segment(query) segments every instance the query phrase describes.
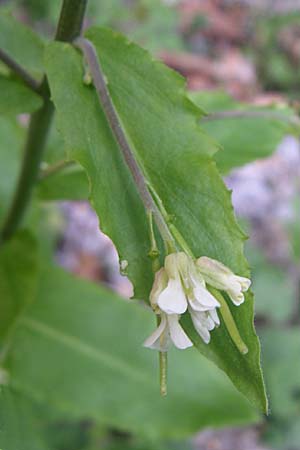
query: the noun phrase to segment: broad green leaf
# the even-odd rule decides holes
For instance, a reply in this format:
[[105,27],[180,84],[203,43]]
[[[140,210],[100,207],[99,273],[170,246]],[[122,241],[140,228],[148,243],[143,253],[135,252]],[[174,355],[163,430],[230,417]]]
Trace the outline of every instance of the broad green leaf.
[[22,310],[35,298],[37,282],[37,250],[35,240],[26,232],[20,232],[15,238],[1,245],[0,254],[0,346],[2,347],[6,342],[5,340],[7,333],[9,334],[11,326],[13,326],[15,320]]
[[224,374],[192,349],[186,352],[171,353],[169,357],[170,362],[169,393],[166,398],[160,398],[157,380],[157,353],[144,350],[142,343],[154,326],[153,313],[139,304],[122,300],[112,293],[89,282],[77,279],[57,268],[42,269],[36,302],[19,319],[5,364],[12,388],[39,402],[62,411],[70,419],[94,419],[100,424],[143,435],[158,437],[178,437],[190,434],[205,426],[248,423],[258,420],[257,414],[244,397],[235,390]]
[[24,397],[4,387],[0,392],[0,448],[4,450],[46,450],[45,442],[40,432],[40,428],[39,419],[36,415],[32,403]]
[[[292,126],[288,119],[293,117],[293,111],[287,108],[261,108],[256,111],[264,111],[266,116],[250,117],[245,117],[219,118],[215,120],[205,120],[200,121],[202,127],[221,144],[223,148],[215,155],[215,157],[218,167],[222,173],[226,173],[232,169],[253,161],[257,159],[269,156],[275,151],[283,136],[292,131]],[[209,113],[216,113],[224,111],[254,111],[255,109],[249,105],[236,102],[227,94],[220,92],[203,92],[190,95],[192,99]],[[267,117],[268,113],[274,114],[274,112],[286,116],[286,120],[281,120]]]
[[32,91],[21,83],[5,76],[0,76],[0,114],[18,114],[26,112],[30,113],[42,106],[42,100],[40,96]]
[[[229,195],[210,156],[215,150],[214,144],[201,130],[197,122],[202,112],[186,98],[182,78],[160,63],[154,61],[147,52],[112,31],[103,29],[92,29],[86,34],[94,43],[100,56],[113,100],[129,140],[133,146],[138,160],[152,186],[162,200],[167,211],[193,251],[196,256],[206,255],[219,259],[240,275],[249,275],[247,264],[243,255],[244,236],[235,221]],[[135,288],[135,297],[147,300],[153,279],[150,260],[147,255],[150,248],[148,226],[144,209],[127,168],[117,147],[100,106],[93,86],[86,86],[83,82],[83,64],[79,53],[68,44],[53,43],[47,49],[46,62],[52,95],[58,112],[58,123],[66,142],[69,158],[78,161],[86,170],[91,183],[91,201],[100,219],[102,230],[110,236],[118,249],[120,259],[128,262],[127,273]],[[235,347],[223,325],[212,333],[212,342],[208,346],[194,336],[190,322],[185,325],[200,351],[225,371],[238,388],[255,404],[265,409],[266,403],[259,362],[259,344],[253,328],[253,296],[248,295],[245,304],[238,308],[230,306],[242,336],[249,348],[249,354],[243,357]]]
[[43,62],[44,44],[40,36],[31,29],[17,20],[8,12],[2,10],[0,13],[0,48],[4,50],[7,54],[23,67],[27,69],[33,75],[37,77],[41,77],[43,70]]

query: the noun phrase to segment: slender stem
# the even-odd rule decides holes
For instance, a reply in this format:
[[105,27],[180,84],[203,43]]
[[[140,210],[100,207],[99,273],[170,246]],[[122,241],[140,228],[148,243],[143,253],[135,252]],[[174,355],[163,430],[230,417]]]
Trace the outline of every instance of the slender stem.
[[167,395],[167,360],[168,362],[167,356],[167,352],[159,352],[159,356],[160,376],[160,393],[163,397]]
[[40,86],[40,82],[38,81],[34,78],[21,66],[7,54],[4,50],[0,48],[0,60],[6,64],[23,82],[25,85],[35,92],[39,94],[41,94]]
[[[15,193],[9,210],[1,232],[1,241],[4,241],[12,237],[22,221],[24,214],[30,200],[34,184],[37,178],[41,159],[54,109],[52,103],[49,98],[45,98],[43,106],[37,111],[31,115],[25,147],[22,165]],[[47,87],[46,82],[44,78],[44,87]]]
[[76,161],[66,160],[61,160],[63,161],[58,161],[58,162],[45,168],[44,168],[40,171],[38,179],[41,181],[64,170],[65,169],[76,165]]
[[165,243],[169,251],[176,251],[174,239],[162,215],[152,197],[148,189],[147,183],[141,170],[135,158],[134,151],[132,150],[124,131],[119,117],[113,103],[106,85],[105,79],[100,62],[93,44],[89,40],[82,38],[78,38],[75,42],[78,47],[82,50],[90,70],[98,96],[101,105],[103,109],[112,132],[118,144],[127,165],[131,173],[140,196],[147,212],[153,214],[154,220]]
[[180,232],[179,231],[171,222],[169,225],[169,227],[171,232],[177,242],[181,247],[184,252],[192,258],[194,259],[195,258],[192,252],[187,243]]
[[[54,110],[54,107],[50,99],[50,95],[49,88],[46,76],[44,76],[40,88],[45,100],[43,106],[37,111],[31,115],[20,174],[12,202],[0,234],[0,241],[4,241],[12,237],[12,236],[18,228],[22,220],[30,201],[33,188],[37,180],[41,161]],[[56,34],[55,40],[71,41],[80,34],[87,0],[64,0],[62,7]]]
[[228,110],[226,111],[221,111],[209,114],[201,119],[203,121],[211,121],[227,119],[235,118],[240,119],[253,118],[257,118],[261,117],[269,119],[275,119],[280,120],[285,122],[289,122],[295,125],[300,125],[300,119],[296,116],[291,117],[287,115],[275,111],[253,110]]
[[242,354],[248,354],[248,349],[246,345],[243,341],[240,335],[231,313],[227,303],[220,292],[216,289],[210,286],[209,290],[213,295],[219,302],[221,306],[220,311],[226,326],[231,338],[238,349]]

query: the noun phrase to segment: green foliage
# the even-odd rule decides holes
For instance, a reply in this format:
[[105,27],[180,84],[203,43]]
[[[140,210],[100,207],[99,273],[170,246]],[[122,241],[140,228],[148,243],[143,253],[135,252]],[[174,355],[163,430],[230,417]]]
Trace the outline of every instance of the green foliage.
[[16,121],[8,117],[0,116],[0,152],[1,156],[0,173],[0,224],[2,221],[5,213],[11,201],[18,172],[20,165],[21,154],[20,150],[24,136],[24,131]]
[[89,184],[85,173],[81,168],[74,164],[66,167],[66,169],[50,174],[41,179],[38,189],[39,198],[46,201],[63,200],[87,200],[89,196]]
[[2,244],[0,252],[0,282],[1,302],[0,331],[1,347],[6,346],[6,337],[10,338],[10,329],[15,323],[16,318],[24,308],[33,301],[35,295],[35,291],[37,283],[37,254],[36,243],[28,233],[20,233],[14,240],[4,244]]
[[[218,113],[224,111],[238,111],[243,112],[252,111],[265,112],[266,116],[250,117],[234,117],[218,118],[205,121],[205,118],[200,122],[203,128],[221,144],[222,148],[215,157],[218,167],[222,173],[226,173],[234,168],[256,160],[270,156],[276,149],[282,138],[287,134],[292,132],[292,125],[289,121],[294,115],[292,110],[285,108],[254,108],[249,105],[243,104],[235,101],[228,95],[222,92],[198,92],[190,95],[193,101],[198,104],[210,114]],[[272,114],[275,112],[286,117],[286,121],[272,117],[268,117],[268,113]]]
[[30,113],[34,111],[39,108],[42,104],[42,100],[40,96],[32,91],[21,83],[16,80],[0,75],[0,90],[1,94],[0,101],[0,114],[18,114],[26,112]]
[[0,434],[0,445],[3,450],[15,450],[19,449],[26,450],[49,450],[44,441],[41,433],[39,419],[35,414],[35,410],[30,402],[26,398],[19,395],[5,387],[2,387],[0,393],[0,421],[1,425]]
[[252,246],[247,246],[247,250],[246,253],[253,268],[252,275],[252,285],[256,300],[255,305],[256,314],[268,321],[268,322],[281,323],[288,320],[292,316],[294,307],[294,288],[291,277],[286,271],[269,263],[259,251]]
[[[243,235],[235,222],[229,196],[210,157],[215,150],[214,144],[201,130],[197,122],[202,112],[185,97],[183,79],[151,58],[149,54],[115,33],[104,29],[92,29],[86,34],[94,43],[100,56],[112,98],[127,136],[133,146],[138,161],[177,227],[184,236],[196,256],[207,255],[221,260],[239,274],[248,276],[248,269],[242,251]],[[118,249],[120,258],[128,261],[127,273],[135,287],[135,297],[147,300],[153,278],[150,259],[146,256],[150,248],[147,221],[141,202],[109,128],[93,87],[83,84],[83,68],[80,56],[70,45],[54,43],[48,47],[46,61],[51,90],[58,114],[58,125],[65,139],[69,158],[77,160],[86,170],[91,182],[91,201],[100,218],[103,231],[111,237]],[[242,356],[231,340],[224,325],[213,332],[211,345],[207,346],[193,334],[189,322],[184,323],[200,351],[219,365],[228,375],[239,389],[257,406],[266,409],[265,394],[259,366],[259,346],[253,327],[253,309],[252,298],[250,294],[243,306],[231,309],[243,338],[249,348],[249,355]]]
[[297,449],[299,445],[300,403],[300,382],[299,378],[300,366],[299,356],[300,348],[300,334],[298,329],[282,329],[273,327],[263,331],[261,334],[263,350],[264,364],[268,390],[270,394],[270,405],[272,413],[270,420],[270,425],[266,432],[266,436],[272,445],[281,449]]
[[78,280],[59,269],[44,267],[41,272],[36,300],[19,318],[10,343],[10,350],[3,364],[9,374],[10,386],[18,392],[59,410],[68,417],[79,419],[93,419],[98,423],[152,437],[176,437],[188,435],[204,426],[257,421],[257,414],[245,399],[237,393],[223,374],[194,351],[176,352],[170,354],[170,382],[168,398],[160,398],[158,391],[155,352],[144,351],[141,343],[153,326],[153,314],[138,304],[126,302],[108,291],[85,281]]
[[19,64],[28,70],[33,76],[41,77],[43,68],[43,60],[44,44],[41,38],[29,28],[18,21],[10,14],[4,10],[0,11],[0,48],[4,51]]
[[291,91],[298,88],[298,81],[299,59],[295,54],[294,50],[298,37],[298,33],[297,29],[300,15],[297,9],[295,11],[278,14],[272,14],[268,17],[264,16],[257,21],[255,33],[255,41],[249,50],[253,55],[260,77],[266,88],[277,90],[284,90]]

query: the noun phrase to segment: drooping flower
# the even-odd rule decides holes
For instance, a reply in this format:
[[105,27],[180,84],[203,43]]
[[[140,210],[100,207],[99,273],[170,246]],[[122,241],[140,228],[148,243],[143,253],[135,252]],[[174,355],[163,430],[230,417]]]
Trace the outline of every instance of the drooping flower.
[[[167,351],[172,342],[178,349],[184,349],[193,345],[181,326],[179,322],[180,315],[175,312],[179,310],[184,312],[187,308],[182,306],[183,301],[182,297],[182,293],[178,284],[174,283],[175,279],[169,279],[165,267],[156,272],[152,289],[150,295],[150,302],[154,311],[161,316],[160,323],[158,327],[144,343],[144,346],[162,351]],[[162,303],[166,303],[166,308],[167,312],[162,310],[158,304],[158,300],[162,301]],[[179,308],[177,305],[176,298],[179,290]]]
[[144,343],[144,346],[164,352],[168,350],[170,346],[171,342],[179,349],[185,349],[192,346],[193,344],[184,331],[179,322],[179,315],[175,314],[168,314],[162,313],[160,323],[157,329],[148,337]]
[[204,278],[205,282],[209,284],[217,289],[225,291],[229,296],[234,304],[238,306],[244,302],[244,295],[243,293],[247,291],[251,284],[250,279],[240,276],[236,275],[226,266],[220,262],[214,259],[204,256],[196,260],[196,264]]
[[150,301],[153,309],[156,313],[161,315],[161,321],[157,329],[146,341],[144,345],[153,348],[158,348],[165,351],[172,341],[177,348],[186,348],[192,345],[192,343],[183,330],[179,322],[181,314],[188,310],[190,314],[196,330],[205,343],[210,342],[210,333],[215,327],[219,325],[219,318],[215,309],[221,305],[205,287],[205,281],[193,259],[182,252],[169,254],[165,259],[165,265],[155,274],[155,278],[152,290],[150,296]]

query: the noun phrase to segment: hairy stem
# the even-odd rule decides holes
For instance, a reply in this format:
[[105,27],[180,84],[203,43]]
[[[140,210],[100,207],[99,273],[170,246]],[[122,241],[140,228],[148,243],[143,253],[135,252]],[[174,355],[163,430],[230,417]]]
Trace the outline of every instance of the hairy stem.
[[[39,89],[44,98],[44,104],[40,109],[31,115],[20,174],[12,202],[0,234],[0,241],[4,241],[11,238],[20,225],[30,201],[33,188],[38,178],[40,164],[44,149],[54,110],[54,107],[50,99],[49,86],[45,75]],[[62,7],[56,34],[55,39],[62,41],[71,41],[80,34],[84,16],[87,0],[64,0]]]
[[6,64],[23,82],[25,85],[35,92],[39,94],[41,94],[41,89],[40,82],[38,81],[34,78],[21,66],[7,54],[4,50],[0,48],[0,60]]
[[144,176],[137,162],[133,151],[124,132],[121,122],[113,103],[106,85],[105,79],[100,62],[93,44],[89,40],[82,38],[78,38],[75,42],[78,47],[82,50],[90,70],[100,103],[103,109],[115,139],[121,151],[125,161],[131,173],[140,196],[147,212],[153,215],[154,220],[164,241],[168,251],[176,251],[174,240],[162,215],[152,197],[150,193]]

